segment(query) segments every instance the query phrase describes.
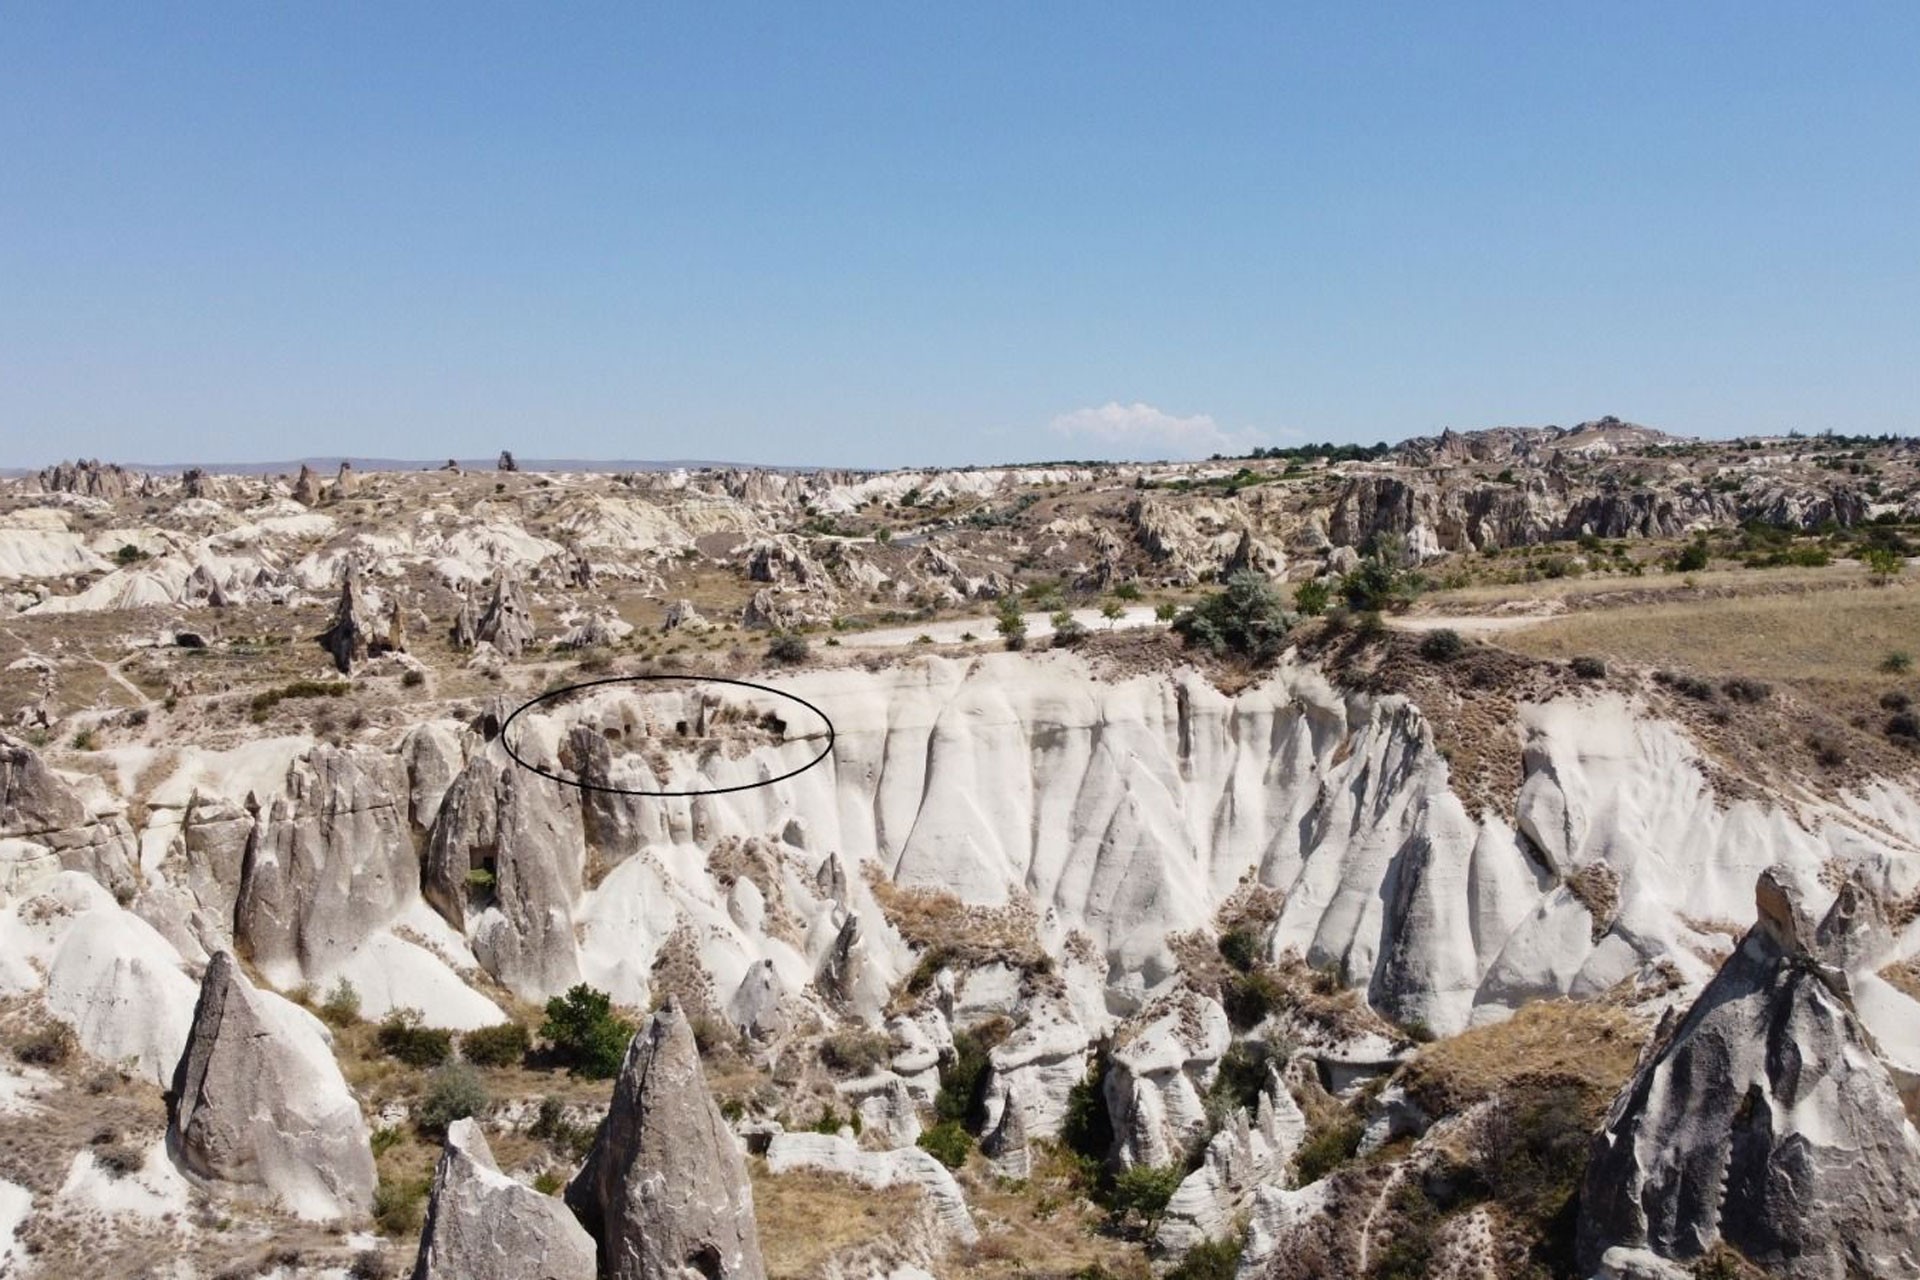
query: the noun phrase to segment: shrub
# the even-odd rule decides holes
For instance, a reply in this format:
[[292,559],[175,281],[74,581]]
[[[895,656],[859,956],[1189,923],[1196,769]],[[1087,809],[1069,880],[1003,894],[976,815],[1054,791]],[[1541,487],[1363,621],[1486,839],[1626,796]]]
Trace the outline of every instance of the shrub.
[[350,982],[342,975],[329,990],[318,1012],[323,1020],[335,1027],[346,1027],[359,1020],[361,1005],[360,995]]
[[77,1037],[72,1028],[63,1022],[54,1022],[32,1033],[16,1046],[15,1055],[22,1063],[42,1067],[55,1067],[67,1063],[77,1055],[79,1048]]
[[1050,621],[1053,628],[1052,648],[1070,648],[1084,640],[1088,633],[1087,628],[1072,616],[1071,612],[1063,608],[1050,614]]
[[413,688],[421,687],[425,682],[425,673],[416,668],[410,668],[401,676],[402,687]]
[[1573,674],[1581,679],[1596,680],[1605,678],[1608,670],[1603,659],[1587,656],[1579,656],[1572,659],[1570,664]]
[[509,1022],[467,1032],[459,1039],[462,1056],[469,1062],[486,1067],[506,1067],[520,1062],[531,1049],[531,1038],[526,1028],[518,1023]]
[[1243,973],[1251,971],[1260,961],[1260,943],[1255,931],[1244,926],[1237,926],[1220,935],[1217,945],[1220,954],[1233,968]]
[[1237,1233],[1221,1240],[1205,1240],[1191,1247],[1179,1263],[1165,1274],[1162,1280],[1234,1280],[1244,1246],[1244,1237]]
[[1818,764],[1827,769],[1835,769],[1844,765],[1848,759],[1844,750],[1834,739],[1819,735],[1812,735],[1807,740],[1807,745]]
[[1920,717],[1910,711],[1901,711],[1890,717],[1885,727],[1885,734],[1891,738],[1909,741],[1920,741]]
[[1419,651],[1422,657],[1437,663],[1450,663],[1464,651],[1464,642],[1457,631],[1446,627],[1428,632],[1421,641]]
[[394,1271],[385,1254],[376,1249],[365,1249],[355,1255],[348,1269],[348,1280],[392,1280]]
[[979,1119],[984,1109],[984,1088],[990,1063],[989,1053],[1006,1035],[1009,1027],[1002,1019],[960,1032],[954,1036],[954,1055],[942,1065],[940,1071],[941,1084],[935,1100],[935,1112],[941,1120],[971,1124]]
[[1662,670],[1654,673],[1654,681],[1680,694],[1698,701],[1711,702],[1717,697],[1715,687],[1707,681],[1691,675]]
[[1890,711],[1906,711],[1912,706],[1912,698],[1904,692],[1898,691],[1889,691],[1882,694],[1879,700],[1879,704],[1882,709]]
[[952,1120],[943,1120],[921,1134],[917,1141],[917,1145],[931,1154],[949,1169],[957,1169],[964,1165],[968,1154],[973,1145],[971,1137],[959,1122]]
[[1879,670],[1884,673],[1891,674],[1903,673],[1911,669],[1913,662],[1911,654],[1905,651],[1895,650],[1885,655],[1879,665]]
[[560,1191],[564,1184],[563,1180],[556,1174],[550,1171],[546,1171],[536,1176],[532,1184],[534,1189],[541,1194],[551,1196]]
[[422,1205],[430,1189],[429,1179],[422,1177],[393,1180],[382,1179],[376,1187],[373,1212],[374,1220],[384,1234],[394,1237],[412,1236],[419,1231],[422,1221]]
[[1208,1093],[1208,1113],[1217,1123],[1224,1123],[1235,1109],[1243,1107],[1251,1111],[1256,1109],[1269,1080],[1270,1049],[1264,1044],[1246,1040],[1234,1040],[1221,1058],[1217,1075]]
[[1298,1185],[1307,1186],[1327,1175],[1349,1160],[1356,1154],[1364,1129],[1359,1119],[1343,1114],[1338,1119],[1318,1126],[1309,1133],[1296,1155],[1296,1169]]
[[767,655],[770,660],[786,664],[794,664],[804,661],[809,653],[808,643],[803,636],[790,632],[775,637],[768,647]]
[[1419,576],[1395,566],[1393,548],[1379,549],[1340,579],[1340,593],[1349,608],[1363,612],[1402,608],[1418,594],[1421,580]]
[[1274,584],[1265,576],[1250,570],[1242,570],[1229,577],[1225,590],[1209,595],[1174,621],[1173,630],[1189,645],[1204,648],[1217,655],[1233,651],[1263,662],[1278,656],[1291,624]]
[[448,1126],[457,1120],[474,1116],[484,1111],[491,1101],[476,1072],[469,1066],[459,1063],[446,1063],[435,1070],[426,1094],[415,1117],[420,1129],[432,1134],[443,1134]]
[[595,1134],[594,1126],[572,1124],[565,1118],[565,1106],[558,1097],[549,1096],[542,1099],[535,1121],[529,1129],[529,1135],[547,1142],[552,1147],[577,1159],[584,1158],[591,1147]]
[[609,994],[579,983],[562,997],[551,998],[546,1007],[546,1018],[538,1034],[552,1044],[557,1057],[573,1074],[603,1079],[616,1076],[636,1028],[613,1013]]
[[1121,601],[1132,602],[1140,599],[1141,593],[1138,585],[1133,582],[1129,581],[1118,584],[1113,590],[1113,595]]
[[1733,701],[1749,704],[1756,704],[1767,700],[1772,692],[1770,686],[1764,682],[1747,678],[1733,678],[1723,682],[1722,691]]
[[377,1034],[377,1043],[384,1054],[414,1067],[434,1067],[446,1062],[452,1055],[452,1036],[448,1030],[420,1026],[420,1011],[406,1008],[395,1008],[383,1019]]
[[1332,592],[1329,584],[1320,580],[1310,580],[1300,583],[1294,590],[1294,606],[1298,613],[1307,617],[1318,617],[1325,613],[1331,601]]
[[1140,1219],[1149,1238],[1153,1235],[1173,1194],[1183,1179],[1185,1171],[1181,1166],[1172,1164],[1163,1166],[1135,1165],[1123,1171],[1115,1177],[1108,1201],[1117,1214]]
[[1107,1159],[1113,1145],[1114,1135],[1111,1116],[1104,1093],[1103,1082],[1109,1063],[1109,1047],[1103,1042],[1097,1048],[1086,1075],[1069,1090],[1065,1115],[1060,1136],[1067,1148],[1083,1160],[1097,1165]]
[[891,1058],[892,1042],[887,1034],[854,1030],[834,1033],[822,1041],[819,1052],[821,1059],[829,1069],[846,1075],[861,1076],[871,1074]]
[[1233,1024],[1243,1030],[1256,1026],[1284,1004],[1286,997],[1285,989],[1271,973],[1257,970],[1252,972],[1237,974],[1222,986],[1222,1004]]
[[1172,622],[1177,616],[1179,612],[1178,606],[1170,601],[1162,601],[1155,605],[1154,614],[1157,621],[1164,623]]
[[1008,650],[1019,650],[1025,647],[1028,626],[1021,608],[1021,602],[1017,597],[1009,595],[1001,598],[998,604],[996,629]]
[[1706,569],[1710,562],[1710,554],[1705,538],[1700,536],[1677,555],[1672,564],[1673,571],[1684,573],[1697,572]]
[[1890,583],[1905,570],[1905,559],[1898,551],[1882,547],[1871,547],[1859,553],[1870,576],[1876,584],[1884,585]]

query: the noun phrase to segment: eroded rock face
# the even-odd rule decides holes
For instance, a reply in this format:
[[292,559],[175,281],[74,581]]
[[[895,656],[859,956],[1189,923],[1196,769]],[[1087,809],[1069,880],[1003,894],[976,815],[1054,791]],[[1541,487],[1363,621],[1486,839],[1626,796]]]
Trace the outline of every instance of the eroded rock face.
[[593,1280],[596,1273],[596,1248],[593,1239],[558,1199],[544,1195],[501,1173],[477,1122],[464,1118],[450,1125],[438,1165],[412,1280]]
[[286,794],[276,799],[262,819],[249,846],[235,915],[237,939],[273,982],[295,984],[305,975],[324,973],[413,899],[419,875],[405,815],[408,788],[402,767],[388,754],[320,745],[291,766]]
[[615,1088],[612,1106],[581,1172],[568,1187],[565,1200],[599,1240],[602,1274],[612,1280],[764,1280],[765,1273],[744,1157],[707,1089],[692,1030],[677,1001],[670,998],[632,1040]]
[[[584,835],[577,793],[510,763],[500,764],[495,750],[472,759],[446,792],[428,840],[421,880],[424,896],[451,924],[467,933],[480,964],[512,990],[530,1000],[541,1000],[580,981],[579,956],[571,912],[582,891]],[[483,872],[484,889],[474,884],[473,872]]]
[[366,658],[376,633],[376,624],[371,606],[366,598],[358,565],[349,561],[330,628],[320,636],[320,644],[332,657],[336,668],[343,673],[349,673],[353,664]]
[[477,641],[489,642],[504,658],[518,657],[533,640],[535,634],[530,608],[519,582],[509,574],[503,573],[497,579],[492,597],[476,623],[474,633]]
[[221,951],[209,961],[185,1051],[174,1073],[169,1101],[168,1154],[182,1170],[201,1179],[253,1188],[301,1217],[319,1220],[359,1217],[371,1211],[377,1174],[363,1117],[334,1060],[324,1028],[314,1017],[276,996],[255,990],[241,974],[231,953]]
[[1593,1267],[1624,1249],[1689,1263],[1723,1240],[1772,1273],[1791,1277],[1908,1276],[1920,1273],[1920,1234],[1912,1210],[1920,1195],[1920,1138],[1903,1109],[1896,1082],[1855,1010],[1850,968],[1868,955],[1877,914],[1865,906],[1868,890],[1851,885],[1817,922],[1787,870],[1764,872],[1757,891],[1758,921],[1668,1038],[1651,1052],[1612,1108],[1594,1147],[1582,1201],[1579,1242],[1582,1264]]
[[53,852],[63,869],[83,871],[117,892],[131,892],[135,882],[136,842],[123,816],[95,817],[77,791],[55,774],[26,742],[0,733],[0,839],[20,839]]

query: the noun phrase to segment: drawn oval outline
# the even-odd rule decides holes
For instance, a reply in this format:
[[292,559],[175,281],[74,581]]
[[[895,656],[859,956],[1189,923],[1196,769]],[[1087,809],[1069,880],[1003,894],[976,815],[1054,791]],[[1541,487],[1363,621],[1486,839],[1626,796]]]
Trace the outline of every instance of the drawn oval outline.
[[[658,798],[691,797],[726,794],[756,789],[795,777],[822,763],[832,752],[838,735],[833,722],[820,708],[793,693],[748,681],[715,676],[657,674],[607,677],[564,686],[546,692],[518,706],[501,725],[499,735],[503,748],[514,763],[540,776],[584,791]],[[545,702],[573,693],[606,685],[669,681],[698,684],[724,684],[751,689],[796,703],[818,716],[826,728],[826,744],[818,755],[806,763],[773,778],[733,786],[690,791],[681,790],[651,791],[592,784],[547,770],[522,758],[515,749],[509,734],[510,727],[519,716]]]

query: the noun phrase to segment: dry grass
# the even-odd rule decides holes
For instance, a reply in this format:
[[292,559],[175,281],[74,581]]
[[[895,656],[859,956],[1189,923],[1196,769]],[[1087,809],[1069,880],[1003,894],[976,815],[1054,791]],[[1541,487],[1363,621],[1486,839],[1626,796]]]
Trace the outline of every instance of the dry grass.
[[1070,1277],[1098,1267],[1117,1280],[1147,1280],[1151,1272],[1138,1245],[1104,1231],[1105,1215],[1085,1197],[1075,1164],[1051,1144],[1035,1144],[1033,1176],[1017,1182],[994,1177],[980,1160],[972,1160],[959,1174],[982,1240],[970,1249],[950,1252],[943,1274],[994,1280],[1012,1280],[1016,1277]]
[[1897,989],[1915,1000],[1920,1002],[1920,959],[1907,959],[1890,965],[1880,971],[1879,976]]
[[1505,646],[1542,658],[1563,659],[1588,654],[1654,667],[1679,666],[1707,675],[1885,685],[1877,666],[1890,650],[1912,650],[1920,633],[1920,585],[1895,586],[1803,594],[1752,595],[1641,605],[1631,609],[1591,611],[1564,616],[1501,636]]
[[916,1188],[898,1187],[876,1190],[830,1174],[802,1171],[774,1177],[760,1159],[750,1160],[755,1215],[769,1280],[814,1280],[838,1273],[833,1264],[860,1261],[889,1262],[908,1259],[912,1251],[912,1241],[926,1231],[924,1194]]
[[1401,1072],[1400,1082],[1431,1115],[1451,1114],[1516,1085],[1572,1085],[1598,1097],[1611,1097],[1631,1074],[1647,1030],[1620,1008],[1593,1002],[1555,1000],[1530,1003],[1504,1022],[1473,1029],[1423,1048]]

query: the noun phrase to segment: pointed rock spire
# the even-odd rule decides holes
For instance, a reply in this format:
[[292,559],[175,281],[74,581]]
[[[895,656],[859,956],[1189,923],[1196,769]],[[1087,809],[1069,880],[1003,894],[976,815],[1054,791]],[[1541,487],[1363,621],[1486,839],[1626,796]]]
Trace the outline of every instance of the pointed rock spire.
[[1774,868],[1759,877],[1756,923],[1664,1042],[1646,1057],[1615,1102],[1592,1148],[1578,1225],[1578,1250],[1585,1270],[1620,1271],[1623,1259],[1690,1264],[1723,1240],[1770,1274],[1804,1280],[1832,1275],[1920,1275],[1920,1246],[1912,1226],[1913,1204],[1920,1199],[1920,1138],[1903,1109],[1900,1082],[1854,1004],[1855,982],[1871,984],[1876,937],[1886,941],[1870,888],[1852,883],[1818,920],[1787,868]]
[[337,669],[344,674],[350,672],[353,663],[367,658],[374,631],[374,620],[362,586],[360,565],[357,560],[348,560],[333,620],[327,631],[319,637],[320,643],[332,656]]
[[597,1250],[593,1239],[560,1201],[529,1188],[500,1172],[482,1132],[473,1119],[460,1119],[448,1127],[445,1146],[438,1165],[412,1280],[595,1280]]
[[497,577],[493,594],[476,626],[476,640],[489,642],[503,657],[518,657],[535,638],[531,610],[517,579],[503,570]]
[[632,1039],[617,1082],[612,1103],[583,1169],[566,1190],[567,1203],[600,1241],[601,1274],[611,1280],[764,1280],[765,1275],[744,1155],[707,1089],[691,1026],[672,997]]
[[372,1210],[376,1173],[367,1130],[358,1105],[342,1077],[319,1020],[281,998],[254,990],[229,952],[215,953],[204,977],[185,1052],[175,1070],[169,1101],[168,1153],[186,1173],[205,1180],[252,1186],[303,1218],[325,1220],[364,1215]]

